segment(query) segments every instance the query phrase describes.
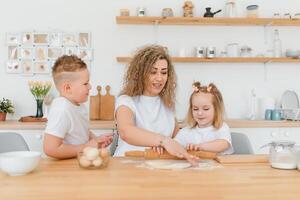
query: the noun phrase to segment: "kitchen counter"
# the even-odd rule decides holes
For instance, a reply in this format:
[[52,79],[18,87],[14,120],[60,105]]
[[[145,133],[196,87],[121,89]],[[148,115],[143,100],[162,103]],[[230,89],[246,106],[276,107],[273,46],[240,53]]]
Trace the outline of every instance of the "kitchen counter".
[[107,169],[97,170],[86,170],[79,168],[76,159],[57,161],[47,159],[43,159],[38,169],[32,173],[25,176],[15,177],[11,177],[0,172],[0,193],[1,199],[28,200],[86,199],[90,200],[94,199],[117,200],[121,199],[126,200],[144,199],[155,200],[164,199],[181,200],[186,199],[190,200],[197,199],[262,199],[266,200],[283,199],[298,199],[300,195],[299,187],[300,183],[300,173],[296,170],[280,170],[271,168],[268,163],[234,164],[223,165],[222,167],[209,170],[195,170],[191,169],[179,170],[151,170],[146,168],[138,167],[133,164],[121,162],[122,158],[112,158]]
[[[227,119],[226,122],[229,126],[231,128],[256,128],[289,127],[300,127],[300,121],[289,121],[285,120],[279,121],[254,120],[253,120],[231,119]],[[45,127],[46,123],[40,122],[21,122],[17,121],[9,120],[8,121],[0,122],[0,130],[40,130],[45,129]],[[90,121],[90,128],[93,129],[114,129],[116,128],[115,123],[114,121],[104,121],[100,120],[98,121]],[[183,127],[183,123],[180,123],[180,126]]]

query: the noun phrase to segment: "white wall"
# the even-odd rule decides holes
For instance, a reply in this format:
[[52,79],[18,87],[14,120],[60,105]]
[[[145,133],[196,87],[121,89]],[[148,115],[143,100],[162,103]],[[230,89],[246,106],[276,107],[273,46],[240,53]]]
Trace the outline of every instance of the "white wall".
[[[139,46],[156,42],[160,44],[168,46],[172,54],[176,55],[180,48],[186,48],[191,50],[196,46],[216,46],[218,50],[223,50],[227,43],[235,42],[248,45],[255,49],[255,53],[264,52],[269,46],[264,42],[269,40],[274,27],[246,26],[235,27],[213,26],[163,26],[157,27],[146,25],[137,26],[133,25],[116,25],[115,16],[119,14],[119,8],[130,8],[131,15],[135,15],[136,7],[143,6],[147,8],[148,15],[159,16],[163,7],[171,7],[176,15],[182,15],[183,0],[153,0],[149,1],[135,0],[122,0],[108,1],[90,0],[86,1],[76,0],[52,0],[47,1],[29,0],[25,1],[19,0],[1,1],[0,22],[1,26],[0,39],[0,61],[3,68],[0,72],[0,96],[12,99],[16,108],[16,114],[8,117],[16,119],[22,116],[35,114],[35,103],[27,85],[27,81],[32,79],[47,80],[52,77],[40,75],[29,77],[5,73],[4,67],[7,56],[7,49],[5,45],[5,33],[15,31],[29,31],[33,30],[42,31],[60,30],[65,31],[91,31],[94,53],[94,60],[91,72],[91,81],[93,88],[90,94],[95,94],[96,85],[112,85],[112,94],[118,94],[121,86],[125,65],[116,61],[116,57],[129,55]],[[233,118],[246,118],[250,108],[249,101],[251,89],[255,87],[258,97],[270,96],[279,101],[284,90],[289,89],[294,90],[300,94],[300,80],[298,79],[300,72],[299,64],[284,63],[270,64],[251,63],[245,64],[240,63],[234,64],[211,64],[199,63],[191,64],[175,63],[178,78],[177,115],[179,119],[184,118],[187,107],[187,100],[191,91],[191,85],[194,80],[199,80],[204,83],[215,82],[223,94],[228,117]],[[284,13],[289,12],[293,14],[300,11],[300,1],[290,0],[258,0],[254,1],[248,0],[237,0],[237,5],[240,16],[245,16],[245,6],[255,3],[260,5],[260,13],[262,17],[271,17],[274,12]],[[299,27],[278,27],[283,45],[283,49],[290,48],[300,48]],[[203,15],[205,7],[210,6],[216,10],[224,7],[225,0],[207,0],[195,1],[195,15]]]

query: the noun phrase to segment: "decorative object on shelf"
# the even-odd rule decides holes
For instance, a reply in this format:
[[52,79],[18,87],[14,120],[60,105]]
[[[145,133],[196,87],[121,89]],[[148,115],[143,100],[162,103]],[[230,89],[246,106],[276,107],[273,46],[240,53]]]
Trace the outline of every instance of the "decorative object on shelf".
[[288,49],[286,51],[286,57],[292,58],[296,59],[300,57],[300,50],[296,50]]
[[279,32],[277,28],[276,30],[275,28],[274,33],[273,47],[274,53],[274,57],[278,58],[282,56],[282,44],[279,36]]
[[252,57],[252,48],[246,45],[245,45],[241,47],[240,50],[240,57]]
[[204,14],[204,17],[214,17],[214,15],[222,11],[221,9],[215,12],[213,12],[211,11],[211,7],[207,7],[206,9],[205,7],[206,11]]
[[105,87],[106,93],[105,95],[101,95],[101,87],[99,86],[97,86],[97,95],[95,96],[91,96],[90,99],[90,119],[93,120],[113,120],[114,118],[114,111],[115,97],[110,94],[110,86],[108,85]]
[[204,47],[196,47],[196,57],[203,58],[206,56],[206,48]]
[[7,113],[11,113],[10,114],[14,113],[14,107],[11,101],[11,100],[4,98],[2,98],[2,101],[0,98],[0,121],[5,121],[6,119],[6,117]]
[[259,6],[257,5],[250,5],[246,7],[247,13],[247,17],[250,18],[258,18],[259,15],[258,10]]
[[226,49],[228,58],[229,57],[239,57],[238,54],[238,43],[231,43],[227,44]]
[[129,9],[120,9],[120,16],[130,16],[130,12]]
[[6,72],[26,75],[45,74],[50,75],[51,67],[53,63],[56,59],[64,54],[75,54],[85,61],[89,64],[93,59],[92,55],[93,51],[91,47],[91,34],[88,32],[56,32],[58,31],[38,32],[33,31],[31,32],[23,32],[7,33],[6,38],[7,49],[8,55],[8,59],[6,62]]
[[256,118],[256,111],[257,110],[256,106],[257,108],[256,104],[257,100],[256,96],[257,96],[254,87],[251,91],[251,96],[250,101],[251,107],[250,111],[249,120],[255,120]]
[[195,16],[193,14],[193,10],[194,6],[192,2],[193,1],[185,1],[183,7],[183,17],[191,17]]
[[165,17],[173,17],[174,16],[172,8],[164,8],[162,11],[162,16]]
[[143,7],[138,7],[137,10],[137,16],[146,16],[146,9]]
[[51,82],[47,81],[48,82],[36,81],[29,81],[29,86],[30,90],[34,97],[36,101],[37,107],[36,118],[42,118],[43,116],[43,102],[45,97],[48,93],[51,88],[52,84]]
[[206,57],[209,58],[215,58],[216,56],[216,47],[207,47],[206,52]]
[[224,17],[227,17],[232,18],[237,17],[236,5],[235,0],[228,0],[225,5],[225,8]]

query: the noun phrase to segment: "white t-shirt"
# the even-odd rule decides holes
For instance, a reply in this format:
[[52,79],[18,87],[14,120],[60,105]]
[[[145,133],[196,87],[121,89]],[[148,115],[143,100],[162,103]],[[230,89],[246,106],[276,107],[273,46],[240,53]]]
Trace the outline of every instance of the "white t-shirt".
[[[158,133],[165,136],[171,136],[175,128],[175,116],[173,111],[165,106],[163,102],[159,96],[152,97],[148,96],[142,96],[144,95],[132,97],[125,95],[123,95],[117,98],[115,109],[116,110],[121,106],[125,106],[129,108],[133,112],[135,124],[137,127],[142,128],[146,130]],[[118,145],[116,151],[114,155],[117,156],[124,156],[125,151],[138,150],[144,150],[145,147],[131,145],[124,141],[119,137]]]
[[222,127],[220,129],[216,129],[212,126],[201,128],[197,127],[193,128],[186,127],[181,129],[178,133],[175,138],[175,140],[185,147],[189,144],[199,144],[209,142],[218,139],[223,139],[229,142],[230,144],[230,148],[229,148],[220,154],[232,154],[234,151],[232,146],[230,130],[227,124],[223,123]]
[[53,135],[60,138],[64,138],[64,143],[76,145],[80,144],[84,144],[88,142],[89,138],[88,123],[88,115],[86,107],[82,104],[78,105],[78,106],[73,104],[69,100],[64,97],[58,97],[52,102],[49,113],[48,118],[47,127],[46,125],[45,133]]

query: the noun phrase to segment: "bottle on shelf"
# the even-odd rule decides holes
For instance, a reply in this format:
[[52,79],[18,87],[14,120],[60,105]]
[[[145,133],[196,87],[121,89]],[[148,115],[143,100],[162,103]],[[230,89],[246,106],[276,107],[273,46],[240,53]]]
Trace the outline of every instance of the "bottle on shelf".
[[279,32],[276,28],[274,31],[274,39],[273,43],[274,57],[282,57],[282,46],[281,41],[279,37]]

